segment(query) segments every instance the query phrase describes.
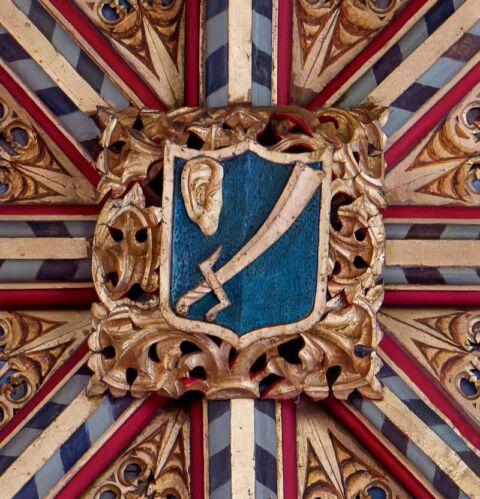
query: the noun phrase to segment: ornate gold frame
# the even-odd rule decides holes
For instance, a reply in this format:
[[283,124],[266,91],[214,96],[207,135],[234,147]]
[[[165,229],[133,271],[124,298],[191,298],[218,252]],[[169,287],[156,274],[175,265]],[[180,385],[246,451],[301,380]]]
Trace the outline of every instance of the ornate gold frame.
[[[355,388],[367,397],[381,397],[381,387],[375,375],[380,366],[375,350],[381,335],[376,323],[376,313],[383,299],[383,286],[379,280],[384,256],[385,235],[380,211],[384,205],[382,189],[384,136],[379,127],[385,118],[383,110],[371,107],[348,110],[322,109],[312,112],[293,106],[273,108],[240,107],[209,110],[184,108],[170,113],[131,109],[116,115],[100,113],[104,122],[103,151],[97,163],[102,175],[100,191],[109,197],[98,220],[93,249],[93,272],[95,284],[101,303],[93,306],[94,327],[88,343],[92,352],[89,365],[95,373],[89,385],[89,394],[99,394],[108,389],[117,397],[129,392],[135,397],[153,391],[173,398],[189,391],[200,391],[210,398],[256,397],[290,398],[304,392],[316,399],[325,398],[332,390],[338,398],[346,398]],[[155,187],[163,176],[166,155],[172,142],[195,155],[232,147],[254,147],[258,144],[275,155],[298,153],[331,163],[330,224],[324,227],[325,238],[329,234],[328,254],[325,259],[328,297],[322,318],[306,331],[295,329],[286,334],[244,335],[249,340],[232,342],[231,336],[204,330],[189,332],[172,325],[159,304],[159,290],[163,276],[160,260],[166,257],[161,243],[165,230],[165,208]]]

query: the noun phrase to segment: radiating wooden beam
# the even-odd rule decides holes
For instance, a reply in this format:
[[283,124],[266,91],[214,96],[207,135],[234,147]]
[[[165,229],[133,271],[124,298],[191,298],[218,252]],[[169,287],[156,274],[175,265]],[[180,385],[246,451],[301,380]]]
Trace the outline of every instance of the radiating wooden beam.
[[50,77],[82,111],[94,113],[98,106],[107,106],[107,104],[85,80],[79,75],[62,54],[58,52],[49,41],[21,10],[16,7],[11,0],[5,0],[2,4],[0,11],[0,23],[30,55],[45,71]]
[[90,257],[90,244],[87,238],[65,238],[53,237],[51,238],[45,237],[43,238],[0,238],[0,259],[59,259],[63,260],[74,259],[83,259]]
[[385,258],[385,265],[390,266],[404,266],[449,267],[475,267],[479,265],[480,244],[480,240],[417,240],[409,239],[407,240],[391,240],[386,242]]

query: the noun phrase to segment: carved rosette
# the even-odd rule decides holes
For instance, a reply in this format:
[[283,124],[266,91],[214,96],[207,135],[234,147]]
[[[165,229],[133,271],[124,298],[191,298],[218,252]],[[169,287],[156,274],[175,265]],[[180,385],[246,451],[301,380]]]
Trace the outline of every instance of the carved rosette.
[[[170,113],[130,109],[115,115],[104,113],[103,151],[98,160],[98,167],[102,175],[100,190],[108,199],[99,218],[93,246],[93,272],[95,284],[101,302],[93,306],[94,327],[88,342],[92,353],[89,364],[94,373],[88,391],[92,396],[108,390],[116,397],[130,392],[136,398],[152,391],[170,397],[178,397],[189,390],[201,391],[211,398],[256,397],[291,398],[303,392],[318,400],[332,393],[344,399],[356,388],[366,397],[381,397],[381,386],[375,376],[381,364],[375,351],[381,336],[375,317],[384,296],[380,277],[384,256],[385,238],[380,210],[385,206],[382,193],[384,135],[379,128],[386,116],[383,110],[368,107],[350,110],[326,109],[310,112],[293,106],[278,108],[233,108],[209,110],[184,108]],[[254,141],[270,151],[296,153],[332,151],[331,207],[330,240],[327,261],[327,302],[324,316],[315,326],[301,333],[278,334],[240,345],[220,335],[213,336],[204,332],[185,332],[172,327],[164,317],[158,304],[158,288],[162,278],[158,264],[158,256],[162,246],[159,229],[162,223],[161,182],[166,141],[191,149],[213,151],[248,141]]]

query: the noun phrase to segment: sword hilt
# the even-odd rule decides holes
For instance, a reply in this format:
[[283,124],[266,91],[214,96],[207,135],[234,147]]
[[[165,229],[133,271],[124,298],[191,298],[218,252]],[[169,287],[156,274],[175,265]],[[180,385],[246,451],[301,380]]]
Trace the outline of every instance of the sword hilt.
[[205,279],[206,280],[193,288],[178,300],[175,308],[178,314],[182,316],[186,316],[192,304],[198,301],[210,292],[214,293],[219,303],[206,312],[205,319],[210,322],[214,321],[219,312],[230,306],[231,302],[217,277],[215,272],[212,267],[214,266],[220,255],[222,247],[221,246],[216,249],[214,253],[199,265],[199,267]]

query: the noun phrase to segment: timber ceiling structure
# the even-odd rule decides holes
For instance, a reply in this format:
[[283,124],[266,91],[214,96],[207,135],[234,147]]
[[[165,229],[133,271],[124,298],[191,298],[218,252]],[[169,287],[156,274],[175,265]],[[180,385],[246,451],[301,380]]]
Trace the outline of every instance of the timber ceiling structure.
[[[480,0],[0,0],[0,499],[71,498],[261,499],[328,498],[480,498]],[[261,213],[282,172],[293,171],[270,215],[244,248],[257,255],[247,262],[241,251],[228,262],[222,259],[252,220],[242,219],[251,208]],[[203,240],[215,242],[199,266],[200,281],[191,281],[188,266]],[[313,312],[300,321],[291,319],[312,285]],[[314,252],[305,252],[314,226],[319,242]],[[216,295],[199,320],[202,300],[208,293]],[[248,174],[234,174],[239,164],[248,165]],[[249,288],[256,295],[251,311],[247,302]],[[235,290],[227,283],[247,274]],[[288,213],[292,220],[283,226],[281,213]]]

